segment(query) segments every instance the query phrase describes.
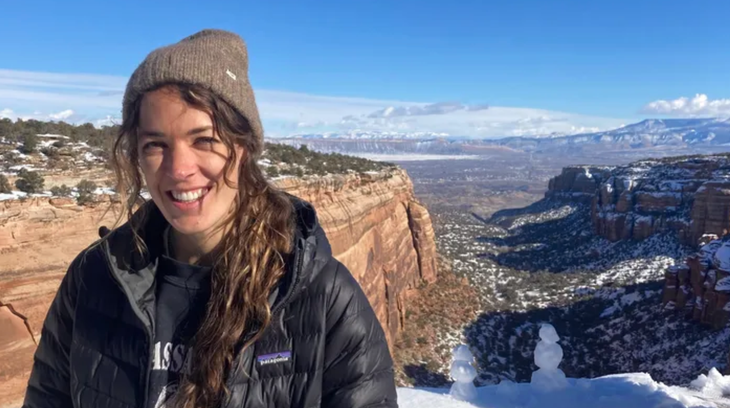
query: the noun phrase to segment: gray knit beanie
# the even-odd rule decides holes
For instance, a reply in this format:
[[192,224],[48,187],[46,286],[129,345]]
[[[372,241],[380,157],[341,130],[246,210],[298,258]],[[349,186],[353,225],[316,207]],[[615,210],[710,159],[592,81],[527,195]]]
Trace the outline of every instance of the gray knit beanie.
[[253,132],[257,153],[263,149],[263,131],[253,91],[248,78],[248,54],[244,40],[235,33],[214,29],[205,29],[183,39],[177,43],[153,50],[137,68],[132,75],[127,85],[123,100],[123,121],[130,117],[134,101],[145,92],[160,85],[170,83],[183,83],[200,85],[210,90],[228,103],[247,119]]

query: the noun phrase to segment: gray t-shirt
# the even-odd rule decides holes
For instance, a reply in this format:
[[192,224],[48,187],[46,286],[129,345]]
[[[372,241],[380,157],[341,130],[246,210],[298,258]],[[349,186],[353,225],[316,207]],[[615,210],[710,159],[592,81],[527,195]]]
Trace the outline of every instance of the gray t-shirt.
[[210,296],[210,277],[212,268],[179,262],[166,253],[160,257],[157,271],[155,332],[153,354],[151,359],[148,408],[164,408],[166,403],[177,390],[179,382],[183,374],[190,371],[190,343],[205,316],[206,306]]

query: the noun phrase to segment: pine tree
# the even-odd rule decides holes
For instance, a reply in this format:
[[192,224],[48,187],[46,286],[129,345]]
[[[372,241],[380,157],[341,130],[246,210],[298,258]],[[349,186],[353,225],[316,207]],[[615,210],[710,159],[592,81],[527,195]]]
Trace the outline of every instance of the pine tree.
[[44,185],[44,178],[38,173],[33,171],[29,171],[25,169],[21,169],[18,174],[19,178],[16,180],[15,184],[18,189],[29,194],[39,193],[43,191]]
[[38,144],[38,138],[34,132],[27,132],[22,135],[22,142],[23,144],[20,150],[22,153],[27,154],[31,153],[35,151]]

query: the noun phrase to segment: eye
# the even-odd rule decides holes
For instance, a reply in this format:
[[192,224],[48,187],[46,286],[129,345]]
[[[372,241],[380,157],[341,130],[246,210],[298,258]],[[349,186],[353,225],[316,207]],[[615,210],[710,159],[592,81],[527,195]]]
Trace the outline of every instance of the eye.
[[157,141],[151,141],[146,143],[145,143],[142,148],[143,153],[144,152],[151,152],[158,151],[166,146],[162,143]]
[[212,146],[218,143],[218,140],[213,137],[200,137],[195,140],[195,143],[201,146],[203,146],[207,148],[212,148]]

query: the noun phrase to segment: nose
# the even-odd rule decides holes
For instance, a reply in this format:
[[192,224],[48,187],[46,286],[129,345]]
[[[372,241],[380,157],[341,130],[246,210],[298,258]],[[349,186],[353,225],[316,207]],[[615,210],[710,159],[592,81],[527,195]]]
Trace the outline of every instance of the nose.
[[169,177],[177,181],[182,181],[195,174],[197,167],[194,153],[184,146],[173,146],[168,150],[166,171]]

